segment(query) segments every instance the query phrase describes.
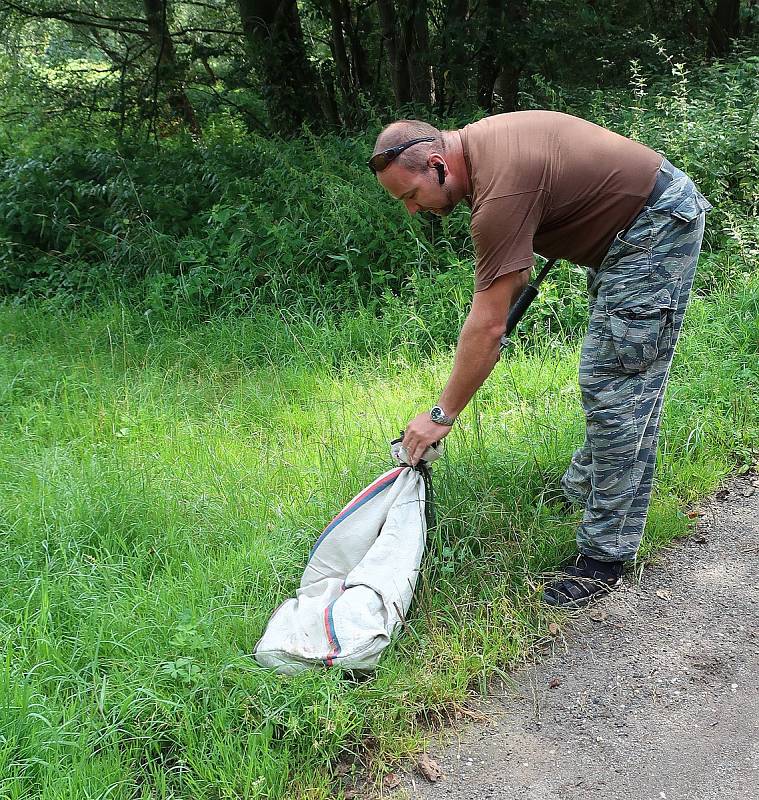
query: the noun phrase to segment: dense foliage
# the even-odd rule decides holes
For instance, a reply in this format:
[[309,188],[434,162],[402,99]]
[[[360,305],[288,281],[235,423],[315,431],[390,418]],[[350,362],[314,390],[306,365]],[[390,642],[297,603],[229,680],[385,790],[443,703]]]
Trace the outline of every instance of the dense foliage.
[[47,114],[74,113],[79,124],[134,135],[147,131],[162,138],[181,127],[200,137],[211,109],[231,109],[251,131],[296,135],[305,121],[314,129],[365,127],[374,112],[412,104],[424,113],[450,114],[482,107],[488,113],[518,108],[521,91],[529,90],[534,75],[568,84],[611,86],[625,80],[629,59],[655,64],[651,51],[642,50],[639,43],[655,32],[672,52],[687,53],[688,60],[727,55],[736,41],[756,34],[757,7],[753,0],[681,0],[677,3],[595,0],[586,4],[562,0],[204,0],[81,0],[73,5],[59,0],[0,0],[0,28],[5,34],[0,50],[6,54],[6,85],[13,85]]
[[[22,295],[86,297],[125,291],[152,313],[180,305],[188,312],[206,314],[222,309],[238,311],[266,301],[288,306],[296,298],[306,298],[317,308],[381,304],[386,308],[400,296],[417,294],[432,284],[470,290],[472,266],[467,210],[462,209],[446,220],[412,218],[378,186],[364,164],[380,122],[375,121],[363,136],[307,134],[292,141],[248,131],[228,115],[215,115],[200,140],[181,135],[157,144],[93,143],[91,136],[64,125],[26,132],[0,165],[0,293]],[[532,107],[550,107],[583,116],[650,144],[690,173],[717,209],[710,216],[700,280],[712,286],[715,276],[748,269],[756,255],[759,172],[759,146],[756,86],[759,81],[759,58],[751,56],[701,69],[696,77],[659,50],[672,73],[668,81],[657,79],[651,84],[633,64],[633,90],[564,90],[545,81],[526,102]],[[542,312],[570,327],[582,318],[582,271],[566,264],[558,275],[560,291],[548,287]],[[472,118],[438,118],[440,124],[458,126]]]

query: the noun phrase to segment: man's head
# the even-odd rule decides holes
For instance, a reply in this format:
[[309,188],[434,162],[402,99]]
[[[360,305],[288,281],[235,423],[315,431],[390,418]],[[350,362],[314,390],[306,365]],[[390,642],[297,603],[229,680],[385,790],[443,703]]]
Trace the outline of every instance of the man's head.
[[[451,170],[451,154],[447,148],[448,134],[425,122],[414,120],[399,120],[385,127],[377,138],[370,165],[374,167],[380,184],[395,198],[403,201],[410,214],[420,211],[430,211],[441,216],[449,215],[466,191],[460,191],[460,180]],[[399,148],[416,139],[424,139],[405,148],[398,154],[390,153],[380,160],[374,157],[392,148]]]

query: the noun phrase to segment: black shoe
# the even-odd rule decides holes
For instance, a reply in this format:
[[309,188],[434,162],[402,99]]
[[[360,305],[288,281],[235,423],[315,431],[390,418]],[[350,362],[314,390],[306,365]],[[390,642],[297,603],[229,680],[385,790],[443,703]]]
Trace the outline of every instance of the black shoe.
[[579,608],[600,597],[621,585],[621,577],[625,562],[621,561],[604,562],[579,553],[574,565],[563,568],[562,575],[544,587],[543,600],[549,605],[567,608]]

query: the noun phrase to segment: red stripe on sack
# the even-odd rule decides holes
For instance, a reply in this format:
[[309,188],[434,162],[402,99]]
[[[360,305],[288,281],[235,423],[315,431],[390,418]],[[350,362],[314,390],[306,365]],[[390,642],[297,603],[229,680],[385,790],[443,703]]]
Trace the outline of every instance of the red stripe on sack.
[[402,472],[407,468],[405,467],[398,467],[398,468],[384,476],[380,476],[377,480],[368,486],[361,494],[357,495],[341,513],[341,514],[350,509],[362,500],[373,491],[380,488],[380,485],[388,484],[394,482],[400,474]]
[[331,650],[323,661],[327,667],[333,666],[334,658],[339,654],[340,646],[337,640],[333,622],[331,618],[331,610],[334,602],[324,608],[324,624],[328,640],[331,646]]

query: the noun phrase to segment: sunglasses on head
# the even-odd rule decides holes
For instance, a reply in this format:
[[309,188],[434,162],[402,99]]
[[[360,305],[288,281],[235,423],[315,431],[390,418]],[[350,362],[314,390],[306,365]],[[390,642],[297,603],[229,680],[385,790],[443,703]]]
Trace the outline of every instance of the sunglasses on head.
[[382,171],[396,158],[406,149],[417,143],[435,141],[435,137],[423,137],[414,139],[399,145],[392,147],[374,155],[368,160],[367,164],[374,175]]

